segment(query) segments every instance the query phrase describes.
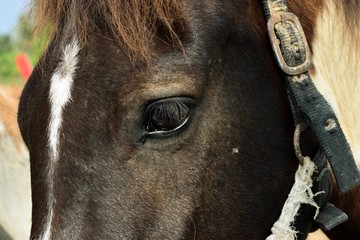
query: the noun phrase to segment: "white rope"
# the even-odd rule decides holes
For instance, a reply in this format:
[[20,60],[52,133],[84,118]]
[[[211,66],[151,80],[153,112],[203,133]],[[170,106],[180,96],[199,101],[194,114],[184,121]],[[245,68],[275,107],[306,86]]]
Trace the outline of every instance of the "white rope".
[[315,219],[319,211],[319,207],[315,201],[314,202],[314,197],[321,192],[314,194],[311,189],[313,184],[312,177],[316,167],[309,157],[304,157],[303,165],[300,164],[295,174],[295,182],[283,207],[281,214],[279,218],[274,224],[271,230],[272,234],[265,239],[268,240],[295,240],[297,232],[293,225],[301,204],[308,204],[314,206],[316,209]]

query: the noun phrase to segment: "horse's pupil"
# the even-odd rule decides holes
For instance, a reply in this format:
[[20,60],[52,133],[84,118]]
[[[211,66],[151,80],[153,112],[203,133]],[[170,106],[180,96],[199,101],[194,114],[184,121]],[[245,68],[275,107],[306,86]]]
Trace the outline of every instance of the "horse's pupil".
[[177,127],[181,124],[188,118],[189,114],[189,107],[180,101],[170,101],[164,102],[155,103],[152,107],[150,111],[148,126],[148,130],[153,131],[158,131],[163,130],[161,131],[171,130]]

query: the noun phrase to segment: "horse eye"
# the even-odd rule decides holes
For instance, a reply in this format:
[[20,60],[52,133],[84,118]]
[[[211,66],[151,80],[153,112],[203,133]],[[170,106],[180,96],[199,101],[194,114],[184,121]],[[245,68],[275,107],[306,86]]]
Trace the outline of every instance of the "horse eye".
[[146,112],[146,135],[167,136],[171,135],[181,129],[187,122],[189,118],[190,114],[190,110],[189,106],[179,99],[168,99],[166,100],[161,100],[153,103],[147,107]]

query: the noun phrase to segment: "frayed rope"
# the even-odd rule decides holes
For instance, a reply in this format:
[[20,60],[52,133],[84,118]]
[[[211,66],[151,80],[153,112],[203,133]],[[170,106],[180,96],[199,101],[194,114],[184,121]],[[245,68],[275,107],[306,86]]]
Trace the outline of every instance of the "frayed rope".
[[319,207],[315,201],[314,202],[314,197],[324,192],[319,192],[315,194],[312,192],[311,188],[313,185],[312,176],[316,168],[314,162],[308,157],[304,157],[304,161],[303,165],[300,164],[295,174],[295,182],[283,207],[281,214],[279,218],[274,224],[271,230],[272,234],[265,239],[268,240],[294,240],[297,238],[296,235],[298,233],[293,225],[296,217],[300,208],[301,204],[306,204],[316,207],[316,212],[314,218],[315,219],[319,212]]

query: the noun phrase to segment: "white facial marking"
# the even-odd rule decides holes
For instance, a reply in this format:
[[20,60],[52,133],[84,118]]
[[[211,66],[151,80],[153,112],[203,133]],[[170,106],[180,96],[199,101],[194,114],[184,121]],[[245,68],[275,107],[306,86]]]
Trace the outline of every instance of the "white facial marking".
[[324,1],[325,6],[323,12],[318,16],[315,29],[315,37],[312,45],[313,51],[313,61],[316,71],[313,75],[313,79],[316,86],[330,104],[334,110],[352,150],[357,165],[360,170],[360,123],[359,119],[360,113],[360,83],[359,79],[360,73],[360,62],[358,59],[360,55],[360,33],[359,29],[356,31],[348,26],[343,10],[335,7],[335,0],[330,1]]
[[58,161],[59,155],[59,138],[62,122],[62,116],[64,108],[71,100],[71,90],[73,83],[73,79],[78,61],[77,55],[78,55],[80,49],[78,41],[75,39],[64,47],[61,60],[50,80],[50,90],[49,94],[50,108],[50,119],[48,129],[48,143],[50,160],[48,170],[48,175],[47,179],[49,188],[48,189],[48,197],[47,201],[48,213],[46,220],[44,232],[40,238],[42,240],[48,240],[51,236],[51,227],[53,216],[53,206],[55,201],[53,192],[54,176],[54,170]]

